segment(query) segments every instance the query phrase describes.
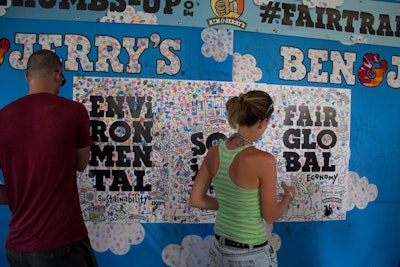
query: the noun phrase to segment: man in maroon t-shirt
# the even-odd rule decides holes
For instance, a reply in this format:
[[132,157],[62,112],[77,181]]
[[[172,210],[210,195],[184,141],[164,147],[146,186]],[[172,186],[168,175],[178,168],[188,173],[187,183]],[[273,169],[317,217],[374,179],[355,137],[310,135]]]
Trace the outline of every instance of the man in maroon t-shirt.
[[67,267],[91,267],[97,265],[88,237],[88,233],[82,216],[76,180],[76,172],[84,170],[88,164],[90,152],[89,118],[85,107],[80,103],[58,96],[60,88],[65,83],[60,60],[56,54],[49,50],[38,50],[29,58],[25,77],[29,84],[29,94],[7,105],[0,110],[0,165],[4,178],[5,185],[0,187],[0,203],[9,205],[11,216],[6,243],[7,258],[10,266],[21,266],[44,267],[48,266]]

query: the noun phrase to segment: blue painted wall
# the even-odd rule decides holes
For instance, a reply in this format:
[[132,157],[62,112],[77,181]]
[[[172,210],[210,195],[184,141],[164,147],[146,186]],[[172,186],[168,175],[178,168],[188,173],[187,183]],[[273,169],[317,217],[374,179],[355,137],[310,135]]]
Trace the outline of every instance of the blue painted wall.
[[[400,170],[398,166],[400,141],[400,89],[388,86],[386,75],[381,85],[374,87],[365,87],[357,78],[354,84],[346,84],[344,80],[339,84],[325,83],[311,83],[305,78],[297,81],[281,79],[278,73],[283,67],[283,59],[279,52],[282,46],[290,46],[298,48],[305,55],[304,64],[309,72],[311,68],[307,54],[309,49],[344,52],[355,53],[357,57],[354,69],[355,76],[362,63],[362,56],[369,53],[379,54],[389,65],[388,71],[394,71],[399,75],[399,66],[392,63],[392,59],[400,56],[399,47],[362,44],[346,45],[338,41],[274,35],[261,33],[234,31],[233,52],[243,55],[252,54],[263,74],[262,78],[255,82],[262,83],[303,86],[343,88],[351,90],[351,153],[349,170],[355,172],[361,177],[367,177],[369,182],[378,188],[378,197],[364,209],[355,208],[347,213],[347,220],[339,221],[281,223],[275,223],[273,232],[279,235],[282,240],[282,245],[278,252],[279,266],[334,267],[338,266],[361,267],[369,266],[374,267],[399,266],[400,256]],[[142,57],[142,72],[138,74],[116,73],[111,70],[104,73],[83,71],[81,67],[78,71],[64,71],[68,81],[61,94],[68,98],[72,98],[72,77],[80,75],[159,78],[189,80],[211,80],[232,81],[233,55],[229,54],[224,62],[218,62],[201,54],[201,28],[148,25],[104,24],[89,22],[70,22],[34,20],[14,19],[0,18],[0,38],[7,38],[12,46],[5,54],[5,61],[0,67],[0,107],[15,99],[24,95],[27,91],[27,85],[24,79],[24,71],[11,68],[7,57],[11,51],[22,50],[22,46],[16,43],[15,37],[16,33],[80,34],[85,36],[94,44],[95,35],[109,35],[119,39],[125,36],[148,37],[155,32],[164,38],[182,39],[182,50],[178,53],[182,62],[180,71],[172,76],[155,74],[154,61],[162,56],[154,49],[151,54]],[[166,266],[159,253],[169,244],[180,245],[184,236],[197,235],[203,238],[213,234],[213,224],[142,224],[146,232],[146,239],[139,245],[134,247],[126,255],[117,255],[109,251],[96,253],[101,267],[116,266]],[[7,225],[10,215],[7,207],[3,206],[0,209],[0,244],[4,242],[8,230]],[[0,266],[7,266],[4,247],[0,245]],[[65,59],[68,52],[65,46],[54,48],[59,56]],[[323,71],[332,72],[332,62],[323,62]],[[94,46],[89,55],[92,60],[96,62],[96,50]],[[125,60],[128,56],[124,54],[120,57]],[[39,49],[40,45],[36,44],[33,49]]]

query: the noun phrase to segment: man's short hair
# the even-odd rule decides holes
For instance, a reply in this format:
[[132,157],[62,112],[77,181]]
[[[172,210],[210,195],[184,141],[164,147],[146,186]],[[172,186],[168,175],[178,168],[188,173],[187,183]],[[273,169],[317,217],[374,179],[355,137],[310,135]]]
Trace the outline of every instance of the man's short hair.
[[54,52],[50,50],[46,50],[42,49],[37,51],[32,54],[28,60],[27,66],[27,70],[30,77],[48,77],[53,74],[55,70],[62,70],[62,65],[60,59]]

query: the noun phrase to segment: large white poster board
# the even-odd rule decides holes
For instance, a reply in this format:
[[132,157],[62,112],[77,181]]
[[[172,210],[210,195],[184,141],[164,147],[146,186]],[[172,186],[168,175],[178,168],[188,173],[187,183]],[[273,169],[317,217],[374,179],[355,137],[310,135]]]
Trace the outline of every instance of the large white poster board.
[[342,206],[346,188],[350,150],[350,90],[341,89],[234,83],[230,82],[93,77],[74,77],[74,100],[83,103],[87,108],[91,121],[91,133],[92,139],[91,156],[88,168],[78,176],[78,185],[81,195],[81,204],[85,220],[94,223],[130,222],[135,223],[213,223],[215,218],[215,212],[191,208],[188,202],[191,186],[207,149],[233,134],[226,120],[225,102],[232,96],[251,90],[262,90],[268,92],[274,100],[275,112],[263,137],[255,144],[258,148],[272,153],[277,158],[278,178],[296,186],[297,195],[290,208],[280,220],[284,221],[345,220],[346,213]]

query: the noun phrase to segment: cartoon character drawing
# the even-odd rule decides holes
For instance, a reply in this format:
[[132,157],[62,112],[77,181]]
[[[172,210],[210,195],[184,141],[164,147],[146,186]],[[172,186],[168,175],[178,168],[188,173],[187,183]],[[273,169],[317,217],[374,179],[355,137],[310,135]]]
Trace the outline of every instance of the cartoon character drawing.
[[303,184],[298,182],[297,179],[292,179],[296,182],[294,182],[294,186],[296,187],[296,195],[292,202],[288,211],[289,212],[287,213],[292,215],[289,217],[296,218],[303,218],[304,216],[304,209],[306,204],[310,199],[307,189]]
[[321,187],[321,192],[322,200],[323,216],[328,219],[341,219],[345,216],[344,212],[342,208],[343,197],[346,190],[344,186],[336,185],[325,185]]
[[330,204],[329,205],[325,205],[324,208],[324,215],[328,217],[331,215],[332,215],[333,211],[333,210]]
[[244,7],[244,0],[211,0],[211,6],[213,11],[216,16],[221,17],[236,19],[242,14]]
[[297,179],[292,179],[294,180],[293,184],[296,188],[296,196],[292,201],[288,210],[281,218],[293,220],[304,220],[311,221],[315,219],[317,211],[315,207],[313,201],[314,197],[319,191],[319,184],[310,184],[306,187],[302,182],[304,180],[300,177]]

